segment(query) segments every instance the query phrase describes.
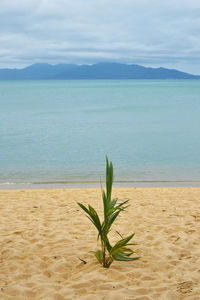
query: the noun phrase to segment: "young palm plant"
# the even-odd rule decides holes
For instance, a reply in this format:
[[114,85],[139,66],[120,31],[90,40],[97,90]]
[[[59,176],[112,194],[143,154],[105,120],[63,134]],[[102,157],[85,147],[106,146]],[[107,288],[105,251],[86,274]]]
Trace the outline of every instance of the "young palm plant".
[[113,223],[119,215],[121,211],[123,211],[130,205],[127,205],[130,200],[126,200],[117,205],[118,198],[111,200],[112,187],[113,181],[113,166],[111,161],[110,164],[106,156],[106,193],[102,188],[102,194],[104,213],[104,220],[101,222],[99,217],[95,209],[89,204],[87,209],[87,207],[80,203],[77,204],[86,212],[86,215],[96,228],[98,232],[98,240],[100,237],[101,245],[101,250],[93,251],[92,252],[95,256],[99,262],[105,268],[109,268],[113,260],[122,261],[133,261],[139,259],[139,257],[129,257],[135,252],[128,247],[131,245],[137,245],[129,243],[133,237],[134,233],[124,238],[117,232],[121,238],[114,246],[111,245],[108,238],[108,234],[110,231]]

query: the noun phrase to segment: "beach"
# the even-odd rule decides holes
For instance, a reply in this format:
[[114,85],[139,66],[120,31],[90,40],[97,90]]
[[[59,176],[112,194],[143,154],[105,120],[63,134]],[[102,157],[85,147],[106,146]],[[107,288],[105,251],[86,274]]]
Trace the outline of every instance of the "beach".
[[153,299],[169,300],[187,299],[196,300],[200,298],[200,188],[114,188],[112,196],[121,199],[130,199],[130,206],[123,212],[114,224],[110,235],[112,243],[120,238],[114,230],[118,230],[123,236],[136,232],[132,242],[139,244],[131,247],[141,259],[131,262],[120,262],[114,261],[109,269],[104,269],[89,251],[98,249],[97,232],[95,228],[84,215],[77,203],[90,204],[102,215],[101,189],[97,188],[14,190],[0,191],[0,236],[0,299],[5,300],[18,299],[56,300],[73,299],[113,299],[146,300]]

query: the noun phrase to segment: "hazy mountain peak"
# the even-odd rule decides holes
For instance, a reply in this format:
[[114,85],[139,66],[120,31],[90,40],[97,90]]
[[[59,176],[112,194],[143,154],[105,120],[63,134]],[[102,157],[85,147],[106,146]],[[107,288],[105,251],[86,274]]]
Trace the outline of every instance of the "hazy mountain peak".
[[64,64],[53,65],[46,63],[36,63],[22,69],[0,69],[0,79],[3,80],[34,80],[46,79],[44,80],[53,79],[200,79],[200,76],[196,75],[193,75],[173,69],[168,69],[161,67],[157,68],[145,67],[140,65],[134,64],[126,64],[111,62],[101,62],[91,65],[86,65]]

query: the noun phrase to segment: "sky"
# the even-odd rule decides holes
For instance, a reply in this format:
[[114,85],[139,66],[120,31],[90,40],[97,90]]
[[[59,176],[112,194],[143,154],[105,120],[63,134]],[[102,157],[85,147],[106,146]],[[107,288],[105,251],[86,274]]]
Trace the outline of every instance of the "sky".
[[44,63],[57,64],[61,63],[92,64],[99,62],[116,62],[155,67],[163,67],[177,69],[194,74],[200,74],[200,0],[99,0],[0,0],[0,68],[21,68],[34,63]]

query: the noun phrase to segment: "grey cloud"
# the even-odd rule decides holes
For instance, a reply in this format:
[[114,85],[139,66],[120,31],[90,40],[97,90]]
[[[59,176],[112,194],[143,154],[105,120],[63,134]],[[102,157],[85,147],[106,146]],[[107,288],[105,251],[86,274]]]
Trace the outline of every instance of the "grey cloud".
[[149,1],[145,0],[74,0],[14,0],[10,1],[0,0],[0,67],[18,67],[37,62],[59,63],[63,62],[74,63],[94,63],[98,61],[116,61],[128,63],[138,63],[147,65],[183,68],[187,71],[200,74],[200,65],[199,61],[200,45],[199,33],[200,27],[200,1],[188,0],[165,1],[153,0]]

